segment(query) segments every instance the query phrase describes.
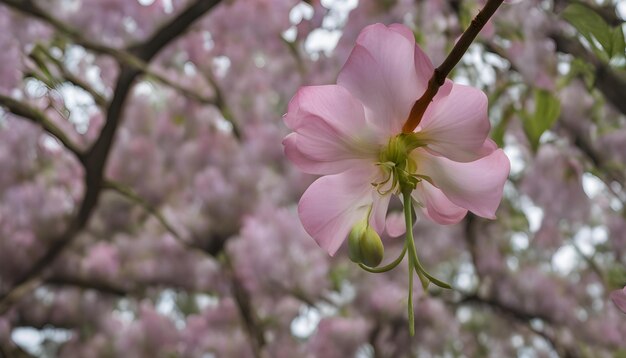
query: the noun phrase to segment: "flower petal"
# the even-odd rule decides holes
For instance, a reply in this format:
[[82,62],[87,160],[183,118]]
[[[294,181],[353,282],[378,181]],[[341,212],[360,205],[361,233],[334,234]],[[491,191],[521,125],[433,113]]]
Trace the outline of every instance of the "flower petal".
[[476,161],[464,163],[452,161],[444,157],[433,155],[423,150],[418,149],[412,153],[418,167],[418,173],[429,177],[432,184],[439,188],[451,202],[480,216],[493,219],[502,197],[503,187],[510,170],[510,163],[504,152],[500,149],[494,151],[490,154]]
[[402,125],[406,120],[414,103],[425,90],[429,78],[419,78],[414,62],[416,50],[414,38],[409,36],[410,30],[402,25],[395,25],[390,27],[380,24],[375,24],[367,27],[360,33],[356,45],[339,75],[337,83],[346,88],[364,104],[367,119],[381,129],[387,136],[400,133]]
[[426,181],[422,181],[417,185],[416,189],[412,194],[413,198],[423,205],[422,210],[426,217],[435,222],[444,225],[454,224],[459,222],[464,218],[467,213],[467,209],[460,207],[449,200],[442,191]]
[[[295,133],[291,133],[283,139],[284,150],[286,157],[301,170],[306,173],[319,175],[340,173],[349,169],[355,166],[363,163],[363,159],[339,159],[338,156],[332,157],[332,153],[328,155],[328,160],[322,160],[318,158],[313,158],[304,153],[300,147],[307,149],[306,139],[304,137],[305,145],[298,146],[299,140],[303,140],[302,136]],[[340,147],[336,149],[338,150],[344,149]]]
[[626,313],[626,287],[624,287],[624,289],[612,291],[610,295],[610,297],[613,302],[622,312]]
[[405,218],[403,212],[390,212],[386,219],[386,225],[385,229],[388,235],[393,238],[398,237],[402,235],[406,232],[406,225]]
[[418,137],[428,143],[428,149],[452,160],[466,162],[476,160],[484,155],[483,146],[487,138],[490,128],[490,123],[488,119],[488,103],[486,95],[481,91],[472,87],[447,82],[440,90],[449,91],[448,95],[439,96],[430,104],[425,113],[419,128]]
[[296,164],[301,170],[313,174],[334,174],[345,170],[354,165],[355,160],[367,159],[371,160],[376,158],[377,146],[376,131],[366,123],[363,106],[345,88],[335,85],[327,86],[310,86],[301,88],[290,102],[288,111],[284,118],[285,124],[295,132],[286,137],[283,142],[286,156]]
[[370,205],[374,202],[374,195],[378,195],[371,184],[376,179],[379,169],[373,165],[369,166],[358,166],[339,174],[323,176],[315,181],[306,191],[301,198],[298,209],[300,219],[306,231],[315,239],[317,243],[331,255],[334,255],[345,239],[356,222],[365,219]]
[[374,195],[373,206],[371,215],[370,220],[370,224],[375,231],[380,234],[384,232],[385,228],[387,211],[388,211],[389,204],[391,197],[391,193],[383,196],[379,195]]

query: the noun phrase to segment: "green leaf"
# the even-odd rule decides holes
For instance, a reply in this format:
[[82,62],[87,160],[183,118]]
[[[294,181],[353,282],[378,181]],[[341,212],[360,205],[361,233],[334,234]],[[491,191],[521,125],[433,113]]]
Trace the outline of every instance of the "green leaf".
[[613,47],[613,56],[617,56],[626,57],[626,43],[623,31],[621,27],[622,26],[618,26],[613,29],[612,33]]
[[[589,7],[581,4],[570,4],[563,12],[562,17],[577,29],[580,34],[587,39],[592,46],[596,49],[604,52],[609,59],[618,54],[621,46],[623,56],[623,34],[620,29],[619,34],[617,34],[617,27],[613,28],[606,23],[602,16]],[[601,50],[597,47],[596,42],[600,44]]]
[[547,130],[551,128],[558,118],[560,113],[560,101],[550,92],[545,90],[537,89],[534,94],[535,100],[535,112],[531,115],[524,116],[523,126],[530,143],[535,152],[539,146],[539,140],[542,134]]

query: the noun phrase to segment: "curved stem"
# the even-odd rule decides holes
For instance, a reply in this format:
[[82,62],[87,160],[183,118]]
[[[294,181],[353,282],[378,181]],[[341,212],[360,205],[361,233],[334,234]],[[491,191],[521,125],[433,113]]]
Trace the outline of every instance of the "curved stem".
[[397,266],[403,259],[407,251],[407,247],[406,242],[401,253],[395,260],[388,264],[382,267],[378,267],[376,268],[370,267],[361,263],[359,263],[359,265],[362,269],[372,273],[382,273],[387,272],[391,270]]
[[[410,266],[415,269],[425,291],[426,290],[430,282],[441,288],[452,289],[451,285],[436,278],[427,272],[421,263],[418,256],[414,241],[412,229],[412,218],[411,214],[412,204],[410,193],[410,191],[403,192],[405,204],[405,213],[407,226],[407,242],[410,261],[414,264]],[[409,208],[409,213],[406,212],[406,208]]]

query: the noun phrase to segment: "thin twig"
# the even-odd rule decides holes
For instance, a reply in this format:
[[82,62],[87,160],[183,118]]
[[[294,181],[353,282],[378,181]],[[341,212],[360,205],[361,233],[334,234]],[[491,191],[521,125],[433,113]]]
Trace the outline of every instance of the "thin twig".
[[85,154],[77,145],[73,143],[67,135],[58,127],[40,110],[27,104],[14,99],[11,97],[0,94],[0,106],[5,108],[10,112],[18,116],[22,117],[40,125],[44,130],[60,141],[62,145],[75,155],[82,163],[85,158]]
[[403,127],[403,132],[410,133],[415,129],[420,122],[427,108],[437,93],[439,89],[444,83],[447,76],[461,59],[483,27],[503,2],[503,0],[488,0],[484,7],[476,16],[457,42],[450,53],[441,65],[435,69],[434,73],[428,83],[428,86],[424,94],[416,101],[411,110],[409,117]]
[[178,240],[183,241],[182,237],[157,209],[156,209],[129,187],[121,183],[110,180],[105,180],[103,185],[103,189],[107,189],[112,190],[127,198],[133,202],[139,205],[143,208],[158,220],[161,225]]

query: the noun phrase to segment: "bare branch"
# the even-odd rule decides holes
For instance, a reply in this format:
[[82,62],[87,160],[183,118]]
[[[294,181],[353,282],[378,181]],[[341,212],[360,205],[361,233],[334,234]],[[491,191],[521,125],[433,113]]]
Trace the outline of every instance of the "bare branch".
[[54,276],[45,280],[45,284],[64,286],[70,286],[86,290],[89,289],[98,291],[104,293],[120,296],[126,296],[131,294],[131,290],[114,284],[115,283],[99,280],[87,279],[76,277],[66,277]]
[[250,338],[250,343],[252,347],[255,358],[262,358],[266,357],[263,349],[266,344],[264,333],[257,314],[251,301],[251,297],[239,279],[233,266],[230,258],[226,253],[224,256],[225,264],[229,269],[231,277],[232,287],[232,293],[243,321],[247,333]]
[[71,141],[67,135],[48,118],[43,112],[36,108],[7,96],[0,94],[0,106],[6,108],[9,112],[26,119],[39,125],[47,132],[57,139],[82,162],[85,158],[85,155],[79,147]]

